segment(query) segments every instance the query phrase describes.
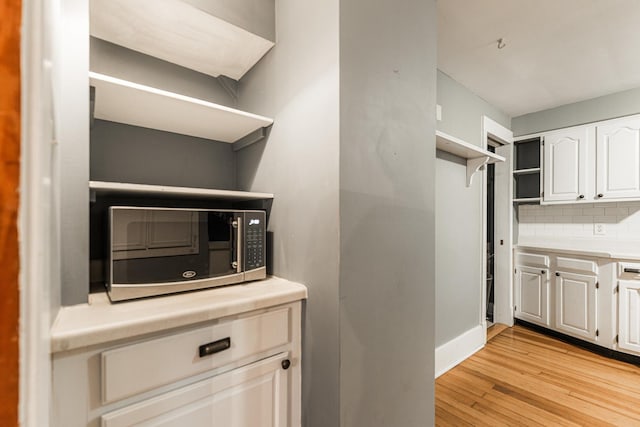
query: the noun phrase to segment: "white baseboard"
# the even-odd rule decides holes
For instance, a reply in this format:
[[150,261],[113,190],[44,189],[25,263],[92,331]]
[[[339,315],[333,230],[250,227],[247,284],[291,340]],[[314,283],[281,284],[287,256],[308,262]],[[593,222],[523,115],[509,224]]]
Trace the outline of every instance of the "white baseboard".
[[479,350],[484,347],[486,339],[486,329],[485,325],[481,324],[467,331],[450,341],[436,348],[435,353],[435,376],[436,378],[443,374],[475,353]]

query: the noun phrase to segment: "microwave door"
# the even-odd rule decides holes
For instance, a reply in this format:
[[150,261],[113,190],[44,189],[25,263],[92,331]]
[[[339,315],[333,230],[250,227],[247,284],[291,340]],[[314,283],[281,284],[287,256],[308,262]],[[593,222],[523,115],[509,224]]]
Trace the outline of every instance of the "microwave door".
[[233,212],[214,212],[208,212],[209,264],[209,277],[216,277],[234,274],[240,271],[241,265],[238,258],[238,229],[238,225],[240,222],[237,217]]

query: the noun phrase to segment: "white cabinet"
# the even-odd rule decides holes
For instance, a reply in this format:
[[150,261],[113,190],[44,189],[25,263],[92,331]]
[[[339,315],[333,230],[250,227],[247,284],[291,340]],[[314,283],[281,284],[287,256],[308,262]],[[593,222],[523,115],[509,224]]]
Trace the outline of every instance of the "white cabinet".
[[173,427],[210,426],[218,425],[228,427],[288,427],[288,370],[283,369],[282,364],[288,361],[288,354],[281,354],[220,375],[105,414],[101,418],[102,427],[125,427],[135,425],[140,425]]
[[[137,425],[153,426],[206,427],[217,425],[228,427],[300,427],[300,387],[301,305],[300,301],[214,320],[177,330],[139,338],[55,353],[53,357],[53,427],[113,427]],[[123,303],[122,310],[128,310]]]
[[585,199],[587,192],[588,143],[589,145],[587,127],[580,127],[563,130],[546,134],[544,138],[544,172],[543,177],[545,202],[572,202]]
[[597,162],[596,166],[597,174],[597,198],[602,199],[640,198],[640,117],[635,116],[612,121],[597,126]]
[[618,347],[620,350],[640,354],[640,280],[621,280],[619,283],[619,291],[618,308],[619,312]]
[[618,262],[618,277],[618,350],[636,355],[640,355],[640,263],[635,262]]
[[542,204],[613,201],[635,199],[640,199],[640,116],[635,115],[619,119],[605,121],[544,133],[543,191]]
[[592,341],[596,339],[597,311],[597,277],[593,275],[587,275],[562,271],[555,271],[555,303],[556,307],[555,328],[564,333]]
[[549,291],[548,268],[531,267],[518,265],[516,269],[515,286],[515,317],[527,321],[538,324],[542,326],[550,326],[549,317]]

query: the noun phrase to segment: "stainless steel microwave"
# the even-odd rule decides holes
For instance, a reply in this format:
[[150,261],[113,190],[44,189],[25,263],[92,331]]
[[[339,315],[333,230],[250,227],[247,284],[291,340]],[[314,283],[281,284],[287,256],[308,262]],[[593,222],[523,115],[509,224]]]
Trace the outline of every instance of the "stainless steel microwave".
[[109,240],[107,282],[106,286],[111,300],[118,301],[225,285],[266,278],[266,215],[264,211],[131,207],[114,206],[109,208]]

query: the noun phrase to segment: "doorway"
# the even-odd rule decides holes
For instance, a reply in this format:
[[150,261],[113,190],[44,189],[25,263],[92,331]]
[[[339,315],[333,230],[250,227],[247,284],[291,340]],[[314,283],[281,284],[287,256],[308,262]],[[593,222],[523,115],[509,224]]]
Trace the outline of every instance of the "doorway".
[[499,162],[486,166],[483,174],[484,180],[482,199],[483,209],[483,243],[484,247],[482,263],[483,279],[482,290],[481,316],[480,321],[487,327],[499,323],[509,326],[513,326],[512,277],[512,265],[513,219],[512,194],[513,190],[512,173],[512,154],[513,134],[510,130],[485,116],[483,120],[483,138],[484,148],[505,158],[505,162]]
[[[486,237],[486,307],[486,313],[485,317],[487,324],[487,328],[494,324],[494,281],[495,233],[495,164],[487,164],[486,195],[486,226],[487,230]],[[491,143],[495,141],[488,139],[488,151],[495,153],[495,146]]]

